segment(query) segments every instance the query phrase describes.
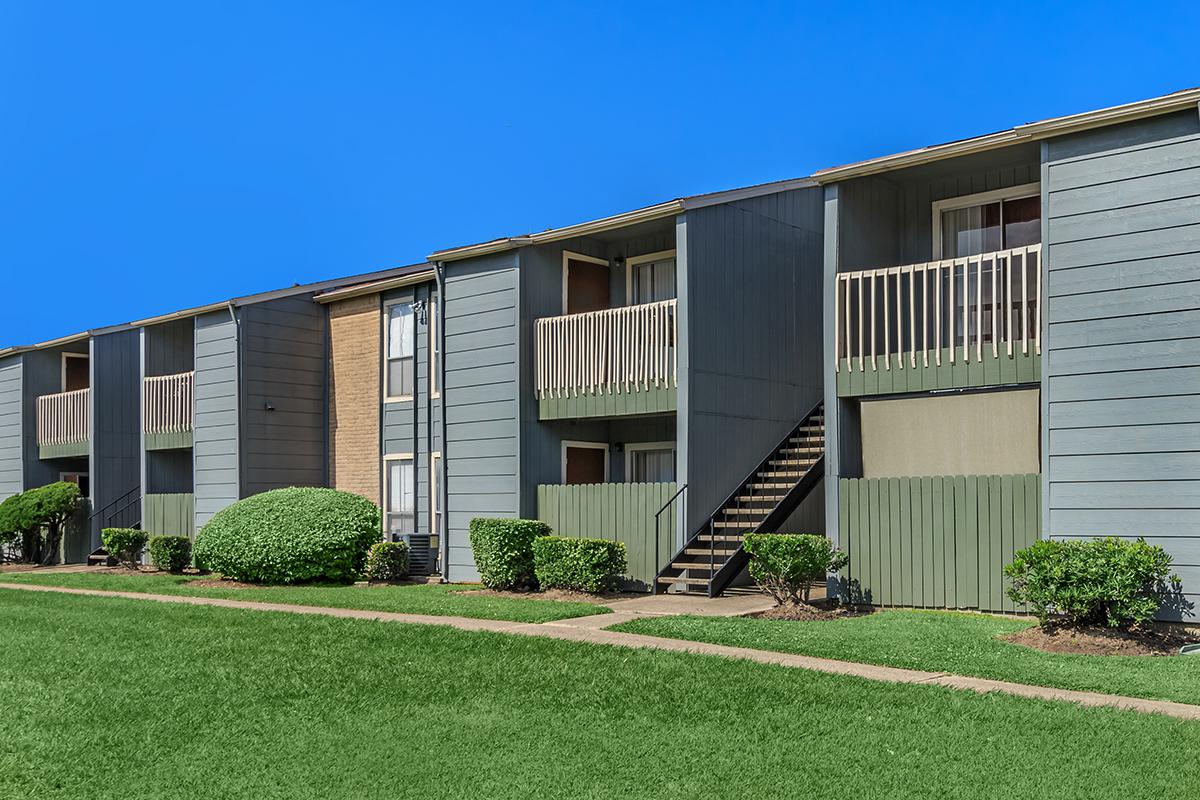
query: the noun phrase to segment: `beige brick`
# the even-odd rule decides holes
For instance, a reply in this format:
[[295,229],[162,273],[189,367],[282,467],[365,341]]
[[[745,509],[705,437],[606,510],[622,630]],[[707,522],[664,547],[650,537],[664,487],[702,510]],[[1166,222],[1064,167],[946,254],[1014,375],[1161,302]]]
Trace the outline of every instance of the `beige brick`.
[[381,441],[380,418],[381,311],[378,294],[343,300],[330,304],[330,388],[329,392],[330,480],[334,488],[359,494],[378,504],[380,500]]

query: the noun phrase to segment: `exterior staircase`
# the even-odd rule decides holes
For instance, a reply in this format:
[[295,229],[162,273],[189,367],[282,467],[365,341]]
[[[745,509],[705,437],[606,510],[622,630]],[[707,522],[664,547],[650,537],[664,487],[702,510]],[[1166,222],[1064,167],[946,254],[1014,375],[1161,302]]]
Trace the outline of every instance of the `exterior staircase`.
[[653,591],[657,594],[675,586],[688,593],[704,593],[711,597],[719,596],[747,563],[748,557],[741,545],[746,532],[776,532],[821,479],[824,465],[824,425],[823,404],[818,403],[739,485],[708,519],[689,538],[686,543],[657,575]]

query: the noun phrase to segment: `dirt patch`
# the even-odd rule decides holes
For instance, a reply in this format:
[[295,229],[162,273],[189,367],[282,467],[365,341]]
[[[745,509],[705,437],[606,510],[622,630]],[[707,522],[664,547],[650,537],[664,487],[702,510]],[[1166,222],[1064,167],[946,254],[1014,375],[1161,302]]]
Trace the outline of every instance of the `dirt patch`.
[[599,605],[612,601],[646,596],[642,594],[617,592],[600,594],[592,594],[583,592],[553,589],[542,591],[504,591],[488,589],[471,589],[455,593],[466,595],[501,597],[512,599],[541,600],[548,600],[589,603]]
[[1181,646],[1199,641],[1197,634],[1177,627],[1164,626],[1132,631],[1123,631],[1099,627],[1073,628],[1062,626],[1036,626],[1000,637],[1005,641],[1052,653],[1109,656],[1160,656],[1177,654]]
[[830,620],[861,615],[868,612],[822,600],[818,600],[810,604],[798,603],[786,603],[767,610],[746,615],[755,618],[771,620],[800,621],[817,621]]
[[189,581],[186,585],[190,587],[241,589],[266,588],[266,586],[220,578],[208,578]]

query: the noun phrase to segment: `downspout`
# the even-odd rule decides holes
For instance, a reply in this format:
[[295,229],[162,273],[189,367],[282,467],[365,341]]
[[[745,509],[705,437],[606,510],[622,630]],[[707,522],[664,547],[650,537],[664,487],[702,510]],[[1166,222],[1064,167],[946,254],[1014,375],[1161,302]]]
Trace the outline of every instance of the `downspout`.
[[440,463],[442,473],[439,484],[439,491],[441,495],[441,513],[442,523],[440,533],[440,565],[443,583],[449,582],[448,556],[450,531],[449,485],[449,455],[447,435],[447,400],[448,390],[445,382],[447,353],[445,348],[447,321],[445,310],[446,300],[444,262],[435,262],[435,273],[438,296],[437,325],[438,353],[438,386],[439,390],[441,454]]

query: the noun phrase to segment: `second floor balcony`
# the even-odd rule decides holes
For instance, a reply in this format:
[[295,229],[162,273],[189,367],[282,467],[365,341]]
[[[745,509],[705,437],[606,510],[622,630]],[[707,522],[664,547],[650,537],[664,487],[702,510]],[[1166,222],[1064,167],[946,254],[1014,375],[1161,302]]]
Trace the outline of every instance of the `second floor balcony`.
[[77,457],[88,455],[91,430],[91,388],[84,388],[71,391],[39,396],[36,401],[36,434],[41,458]]
[[183,448],[192,446],[194,411],[194,371],[178,374],[146,377],[143,381],[142,412],[143,426],[147,450]]
[[1034,383],[1040,380],[1041,244],[1035,244],[1006,250],[916,264],[838,273],[835,316],[837,389],[839,396],[894,394],[945,389]]
[[535,388],[541,419],[673,412],[675,408],[678,372],[676,299],[539,319],[535,325]]

